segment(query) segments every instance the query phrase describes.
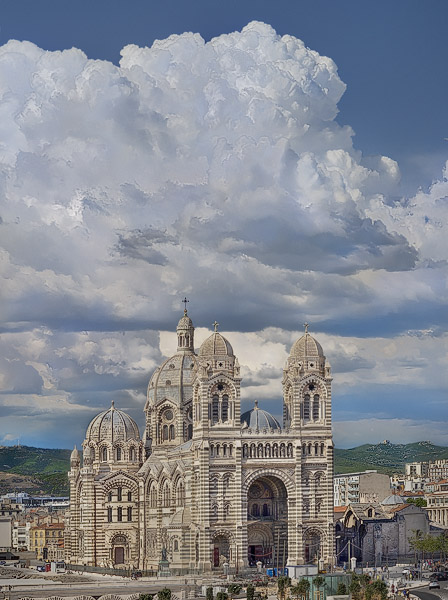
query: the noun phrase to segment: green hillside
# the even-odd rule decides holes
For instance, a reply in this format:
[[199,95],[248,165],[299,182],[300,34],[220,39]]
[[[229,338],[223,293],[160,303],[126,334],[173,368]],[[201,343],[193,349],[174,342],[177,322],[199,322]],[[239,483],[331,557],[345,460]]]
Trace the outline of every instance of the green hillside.
[[[59,495],[68,495],[68,485],[67,472],[70,467],[70,450],[62,449],[47,449],[19,446],[0,447],[0,471],[9,475],[9,480],[5,477],[1,487],[1,491],[20,491],[21,479],[11,479],[11,474],[27,477],[22,483],[31,485],[34,489],[29,493],[43,493]],[[423,441],[410,444],[392,444],[388,442],[371,445],[367,444],[349,449],[335,449],[335,473],[345,473],[375,469],[383,473],[391,474],[397,472],[403,472],[405,463],[409,462],[442,459],[448,459],[448,447],[434,446],[431,442]],[[14,489],[6,490],[6,486],[14,485]]]
[[397,472],[404,472],[404,465],[409,462],[426,461],[440,459],[448,459],[448,447],[434,446],[431,442],[425,441],[407,444],[393,444],[389,442],[384,442],[372,445],[367,444],[350,449],[335,449],[335,473],[343,473],[360,471],[370,469],[375,469],[381,472],[391,474]]
[[[7,479],[3,478],[1,487],[3,491],[19,491],[26,490],[30,493],[36,495],[40,493],[67,496],[69,492],[67,473],[70,467],[70,458],[71,450],[61,449],[46,449],[23,446],[2,446],[0,450],[0,472],[11,475],[16,474],[25,478]],[[13,485],[15,489],[6,488]]]

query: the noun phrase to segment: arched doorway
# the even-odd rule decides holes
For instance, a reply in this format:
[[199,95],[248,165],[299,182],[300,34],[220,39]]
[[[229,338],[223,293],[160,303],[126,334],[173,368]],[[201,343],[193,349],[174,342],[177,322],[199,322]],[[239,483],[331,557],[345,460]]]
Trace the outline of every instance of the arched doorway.
[[319,559],[322,558],[322,535],[320,531],[316,529],[311,529],[306,532],[304,541],[305,551],[305,562],[308,563],[318,564]]
[[214,535],[213,540],[213,554],[212,561],[213,567],[217,567],[222,566],[225,562],[230,563],[232,559],[231,552],[231,542],[230,535],[225,532],[219,532]]
[[285,484],[277,477],[272,475],[263,475],[254,480],[248,489],[247,500],[248,545],[247,554],[249,566],[255,566],[259,560],[266,566],[270,566],[282,568],[286,565],[288,549],[288,531],[287,492]]
[[114,565],[121,565],[126,563],[126,559],[128,547],[128,541],[125,535],[116,535],[112,540],[111,557]]

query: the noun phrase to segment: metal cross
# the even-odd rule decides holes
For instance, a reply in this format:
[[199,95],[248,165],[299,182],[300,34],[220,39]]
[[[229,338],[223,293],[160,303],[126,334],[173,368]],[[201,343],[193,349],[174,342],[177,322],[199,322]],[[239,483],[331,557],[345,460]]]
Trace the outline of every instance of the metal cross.
[[308,333],[308,329],[309,325],[308,323],[304,323],[305,331],[305,333]]
[[218,330],[219,323],[215,320],[213,324],[214,330],[216,333]]
[[187,311],[187,303],[189,303],[189,301],[185,296],[184,299],[183,298],[182,303],[184,303],[185,308],[184,309],[185,314]]

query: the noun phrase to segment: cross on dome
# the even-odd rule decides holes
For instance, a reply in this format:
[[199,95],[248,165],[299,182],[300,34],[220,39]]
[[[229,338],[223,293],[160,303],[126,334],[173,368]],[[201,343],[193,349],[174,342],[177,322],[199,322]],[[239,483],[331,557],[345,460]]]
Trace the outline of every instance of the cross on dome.
[[219,323],[215,320],[213,324],[214,330],[214,332],[217,332],[218,330]]
[[308,333],[308,329],[309,325],[306,321],[304,324],[305,332],[306,335]]
[[189,301],[185,296],[184,299],[183,298],[182,303],[184,303],[184,313],[186,316],[187,312],[187,303],[189,303]]

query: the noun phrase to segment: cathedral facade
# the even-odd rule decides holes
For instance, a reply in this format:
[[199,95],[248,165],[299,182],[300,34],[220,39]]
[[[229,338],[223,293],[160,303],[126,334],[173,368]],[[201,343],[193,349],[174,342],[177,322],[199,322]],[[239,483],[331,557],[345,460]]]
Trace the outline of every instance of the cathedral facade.
[[300,565],[320,561],[331,564],[334,554],[333,503],[333,449],[331,427],[331,370],[320,345],[307,331],[293,344],[283,372],[283,423],[257,405],[241,415],[240,406],[240,366],[229,342],[216,328],[195,353],[193,324],[185,309],[177,327],[178,346],[176,353],[155,370],[149,382],[145,408],[145,428],[142,437],[134,420],[114,406],[94,418],[87,429],[82,458],[75,448],[71,455],[70,486],[70,516],[67,524],[66,559],[69,563],[94,566],[157,569],[163,557],[173,573],[201,573],[221,569],[225,562],[238,571],[253,566],[259,561],[266,566],[278,567]]

